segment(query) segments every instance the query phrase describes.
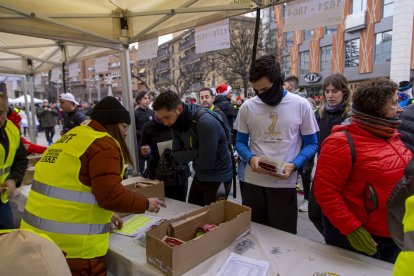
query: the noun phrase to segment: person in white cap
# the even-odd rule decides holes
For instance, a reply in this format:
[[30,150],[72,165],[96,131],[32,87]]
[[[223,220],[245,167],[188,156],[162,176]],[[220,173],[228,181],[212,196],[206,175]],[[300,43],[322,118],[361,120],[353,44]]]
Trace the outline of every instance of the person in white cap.
[[79,103],[76,101],[74,96],[70,93],[62,93],[59,98],[59,102],[62,110],[63,112],[63,128],[61,132],[61,136],[73,128],[80,125],[87,117],[86,116],[82,110],[78,108]]

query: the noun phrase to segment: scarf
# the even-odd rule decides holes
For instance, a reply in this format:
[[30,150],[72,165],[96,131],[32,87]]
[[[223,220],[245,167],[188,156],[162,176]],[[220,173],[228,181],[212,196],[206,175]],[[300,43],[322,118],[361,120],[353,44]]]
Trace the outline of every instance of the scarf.
[[324,111],[329,114],[334,114],[339,112],[343,112],[344,111],[346,107],[346,103],[340,103],[340,104],[333,106],[328,105],[330,104],[326,104],[324,107]]
[[351,121],[356,124],[363,129],[372,133],[382,138],[388,139],[392,137],[395,133],[397,128],[400,123],[400,119],[394,118],[390,119],[378,117],[364,113],[360,111],[353,105],[352,110]]
[[270,106],[276,106],[282,101],[283,97],[283,90],[279,82],[275,81],[272,86],[272,87],[267,90],[266,92],[259,94],[259,93],[255,91],[257,96],[266,104]]
[[177,131],[182,132],[186,131],[190,128],[190,124],[193,117],[193,115],[189,108],[188,104],[184,104],[184,102],[182,105],[183,109],[181,113],[174,124],[170,127],[173,129]]

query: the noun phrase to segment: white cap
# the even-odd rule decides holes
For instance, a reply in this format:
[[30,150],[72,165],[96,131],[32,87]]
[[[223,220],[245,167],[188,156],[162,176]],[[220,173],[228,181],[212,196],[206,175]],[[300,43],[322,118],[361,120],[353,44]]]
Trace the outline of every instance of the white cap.
[[66,92],[68,93],[62,93],[59,98],[59,99],[72,102],[76,104],[76,105],[80,105],[79,104],[75,99],[75,98],[72,93]]

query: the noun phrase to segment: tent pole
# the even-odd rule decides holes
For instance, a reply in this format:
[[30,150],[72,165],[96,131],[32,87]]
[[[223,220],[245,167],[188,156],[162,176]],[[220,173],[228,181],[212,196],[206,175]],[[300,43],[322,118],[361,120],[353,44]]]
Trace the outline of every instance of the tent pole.
[[256,58],[257,50],[258,39],[260,24],[260,9],[258,6],[256,9],[256,17],[255,28],[254,39],[252,56],[251,67],[251,71],[254,67],[255,62]]
[[[31,117],[29,116],[27,117],[28,121],[29,122],[30,119],[30,124],[28,123],[29,127],[30,139],[31,142],[36,144],[37,143],[36,138],[36,112],[34,102],[34,80],[33,75],[27,75],[26,78],[27,88],[29,92],[29,94],[31,98],[30,106],[31,110]],[[27,93],[25,89],[24,91],[26,92],[25,95],[26,109],[27,107]],[[28,115],[28,111],[26,114]]]
[[131,122],[128,133],[127,138],[127,143],[130,150],[134,165],[134,170],[137,174],[139,172],[138,163],[138,156],[137,141],[136,132],[134,111],[133,102],[133,96],[130,66],[130,61],[129,50],[124,47],[120,53],[121,76],[122,84],[122,99],[124,107],[129,110],[131,118]]

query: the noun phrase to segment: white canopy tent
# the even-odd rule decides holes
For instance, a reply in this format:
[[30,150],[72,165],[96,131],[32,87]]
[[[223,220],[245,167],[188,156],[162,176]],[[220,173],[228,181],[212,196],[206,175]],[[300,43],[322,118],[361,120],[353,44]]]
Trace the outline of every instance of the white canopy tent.
[[[0,72],[30,75],[28,87],[29,92],[33,97],[33,74],[69,62],[108,54],[112,51],[120,52],[123,99],[124,104],[129,110],[133,119],[134,115],[128,47],[130,43],[141,41],[177,31],[210,23],[234,16],[254,11],[255,9],[283,3],[291,0],[161,0],[154,1],[138,0],[96,0],[92,1],[78,0],[52,0],[48,1],[28,0],[1,0],[0,5],[0,33],[0,58]],[[131,149],[136,153],[135,121],[132,121],[128,143]]]
[[[26,100],[24,95],[21,96],[15,99],[8,99],[9,104],[23,104],[27,102],[27,103],[31,103],[32,101],[32,99],[30,95],[27,95],[27,100]],[[43,101],[41,99],[33,98],[33,102],[36,104],[37,103],[42,103]]]

